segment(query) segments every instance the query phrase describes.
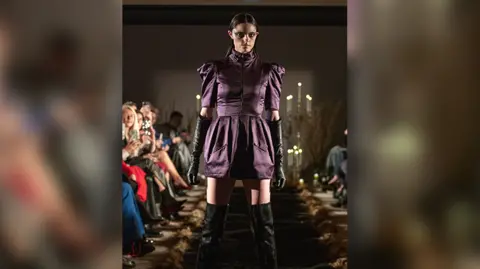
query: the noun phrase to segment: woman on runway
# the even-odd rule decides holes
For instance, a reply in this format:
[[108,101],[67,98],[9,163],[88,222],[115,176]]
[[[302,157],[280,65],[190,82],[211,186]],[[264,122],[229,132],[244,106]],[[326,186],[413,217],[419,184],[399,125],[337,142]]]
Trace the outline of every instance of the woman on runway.
[[[242,180],[250,207],[251,224],[257,246],[261,268],[277,268],[277,259],[270,196],[271,179],[275,188],[282,188],[286,182],[282,167],[283,159],[281,122],[279,114],[281,87],[285,69],[277,64],[263,62],[256,51],[255,45],[259,32],[257,23],[252,15],[243,13],[235,16],[231,21],[228,33],[233,42],[224,59],[207,62],[198,69],[202,80],[202,108],[197,121],[193,143],[192,162],[188,174],[189,183],[194,185],[199,183],[197,176],[199,168],[200,156],[204,151],[205,165],[204,173],[207,178],[207,206],[197,260],[197,268],[215,268],[219,250],[219,245],[223,232],[230,196],[236,180]],[[217,118],[212,120],[213,108],[217,109]],[[268,115],[266,120],[261,116],[265,109]]]

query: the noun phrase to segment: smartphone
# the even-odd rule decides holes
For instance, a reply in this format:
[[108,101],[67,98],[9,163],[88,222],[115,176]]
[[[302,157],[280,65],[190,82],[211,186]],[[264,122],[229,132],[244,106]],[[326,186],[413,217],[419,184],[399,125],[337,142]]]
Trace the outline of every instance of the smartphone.
[[172,143],[172,139],[168,139],[170,138],[163,140],[163,146],[171,145]]

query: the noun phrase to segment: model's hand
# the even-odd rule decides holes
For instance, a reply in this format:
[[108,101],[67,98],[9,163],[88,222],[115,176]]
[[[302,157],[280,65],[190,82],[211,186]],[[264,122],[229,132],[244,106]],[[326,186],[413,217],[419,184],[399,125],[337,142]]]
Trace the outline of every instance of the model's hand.
[[285,175],[283,169],[283,167],[279,166],[281,167],[275,167],[275,177],[273,182],[273,186],[277,189],[281,189],[285,186],[286,180]]
[[192,157],[192,161],[187,174],[188,180],[189,185],[195,185],[199,184],[198,173],[199,169],[200,157],[201,157],[207,132],[211,123],[211,120],[200,116],[197,119],[194,137],[193,136]]

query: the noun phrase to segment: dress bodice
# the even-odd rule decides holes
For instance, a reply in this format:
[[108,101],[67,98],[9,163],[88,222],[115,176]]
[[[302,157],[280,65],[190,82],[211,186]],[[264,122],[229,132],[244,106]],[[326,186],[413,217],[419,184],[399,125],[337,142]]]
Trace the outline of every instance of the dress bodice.
[[282,79],[285,71],[280,65],[262,62],[258,55],[254,52],[243,54],[233,51],[223,60],[208,62],[198,69],[203,79],[202,92],[202,107],[216,107],[218,116],[226,116],[245,115],[260,116],[265,109],[278,110],[279,106]]

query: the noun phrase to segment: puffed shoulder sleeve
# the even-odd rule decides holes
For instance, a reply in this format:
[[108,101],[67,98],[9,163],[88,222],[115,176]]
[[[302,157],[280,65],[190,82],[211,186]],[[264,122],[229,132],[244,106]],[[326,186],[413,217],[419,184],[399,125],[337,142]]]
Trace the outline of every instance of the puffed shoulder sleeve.
[[279,110],[280,106],[281,94],[281,88],[283,83],[283,79],[285,72],[285,68],[278,64],[270,64],[270,69],[265,99],[265,110]]
[[201,90],[201,101],[202,107],[206,107],[215,108],[217,96],[216,65],[214,62],[207,62],[197,69],[197,71],[202,79]]

